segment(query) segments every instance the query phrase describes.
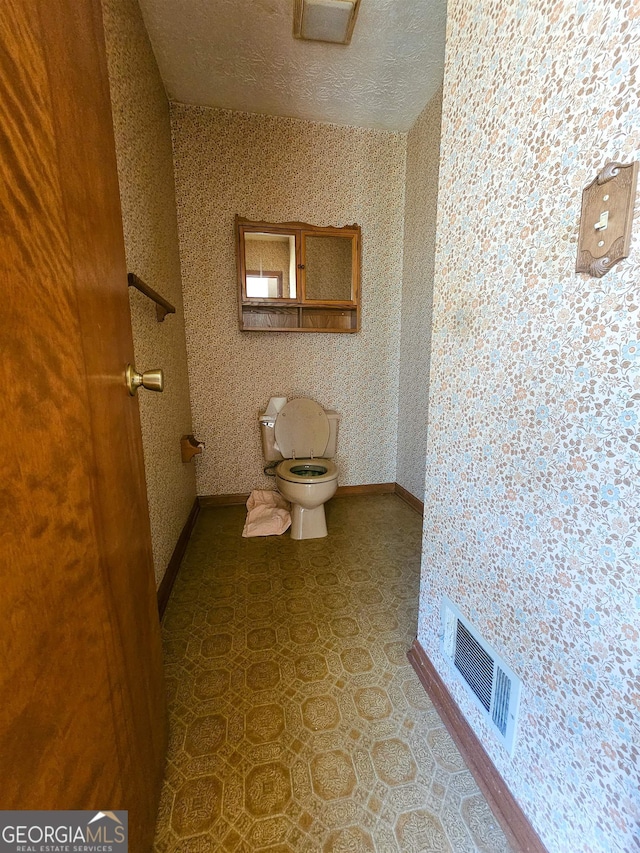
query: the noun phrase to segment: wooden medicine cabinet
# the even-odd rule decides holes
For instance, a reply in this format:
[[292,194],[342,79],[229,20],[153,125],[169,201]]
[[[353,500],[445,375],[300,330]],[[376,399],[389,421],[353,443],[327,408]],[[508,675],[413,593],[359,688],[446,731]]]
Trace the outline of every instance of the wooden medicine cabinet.
[[269,331],[355,333],[360,329],[360,271],[361,237],[360,227],[356,225],[341,227],[318,227],[299,222],[274,224],[252,221],[236,217],[236,245],[239,291],[239,328],[244,331]]

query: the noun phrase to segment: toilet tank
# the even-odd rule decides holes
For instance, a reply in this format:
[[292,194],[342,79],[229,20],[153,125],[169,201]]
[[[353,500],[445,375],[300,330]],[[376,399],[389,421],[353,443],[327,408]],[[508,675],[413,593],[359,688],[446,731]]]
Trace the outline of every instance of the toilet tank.
[[337,441],[340,416],[335,410],[325,410],[329,422],[330,432],[327,446],[323,455],[325,458],[332,459],[335,457],[337,450]]
[[[283,457],[276,445],[275,436],[275,423],[276,415],[261,413],[259,417],[260,428],[263,452],[264,459],[269,462],[282,460]],[[337,450],[337,445],[338,429],[340,416],[335,410],[325,410],[329,424],[329,438],[324,452],[322,456],[330,459],[334,458]]]
[[263,457],[267,462],[278,461],[284,459],[276,447],[275,436],[275,415],[269,415],[262,413],[259,417],[260,429],[263,453]]

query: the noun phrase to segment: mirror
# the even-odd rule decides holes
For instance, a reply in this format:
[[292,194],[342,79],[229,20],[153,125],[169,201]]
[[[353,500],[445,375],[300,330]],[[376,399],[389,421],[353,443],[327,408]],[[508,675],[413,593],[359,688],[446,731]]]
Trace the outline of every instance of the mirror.
[[248,232],[244,236],[245,270],[245,294],[247,299],[296,299],[296,260],[295,235],[279,234],[260,232]]
[[246,220],[236,216],[236,247],[239,293],[239,322],[241,331],[276,331],[354,333],[360,330],[360,267],[361,235],[359,226],[315,226],[300,222],[275,224]]
[[353,250],[351,237],[324,235],[316,237],[305,233],[304,237],[305,299],[316,301],[350,301],[354,298],[352,294],[353,274]]

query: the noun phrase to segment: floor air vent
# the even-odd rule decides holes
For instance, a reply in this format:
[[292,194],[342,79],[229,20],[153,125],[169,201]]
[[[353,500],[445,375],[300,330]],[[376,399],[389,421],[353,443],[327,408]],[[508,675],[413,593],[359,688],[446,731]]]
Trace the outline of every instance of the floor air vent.
[[521,687],[521,682],[513,672],[479,636],[475,630],[448,598],[443,597],[442,612],[442,651],[451,662],[457,675],[482,713],[492,725],[496,734],[509,753],[513,754],[516,729],[516,723]]

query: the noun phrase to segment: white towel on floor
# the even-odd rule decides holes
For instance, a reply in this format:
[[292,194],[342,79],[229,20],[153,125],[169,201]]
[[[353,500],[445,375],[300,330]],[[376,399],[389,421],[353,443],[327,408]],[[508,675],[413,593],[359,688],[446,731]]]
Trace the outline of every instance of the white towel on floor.
[[290,504],[277,491],[267,490],[252,490],[246,505],[248,510],[242,537],[276,535],[284,533],[291,524]]

